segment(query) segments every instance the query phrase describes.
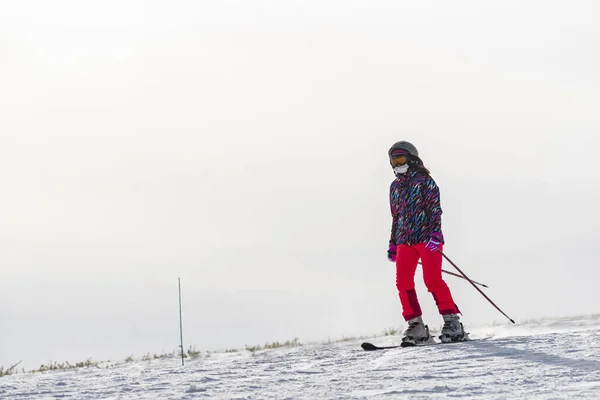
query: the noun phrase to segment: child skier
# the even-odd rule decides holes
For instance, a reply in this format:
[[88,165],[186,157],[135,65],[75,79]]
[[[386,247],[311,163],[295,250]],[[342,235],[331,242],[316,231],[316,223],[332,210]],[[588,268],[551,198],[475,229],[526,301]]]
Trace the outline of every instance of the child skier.
[[415,146],[405,140],[393,144],[388,153],[390,162],[396,176],[390,187],[390,206],[393,219],[387,259],[396,262],[396,283],[403,311],[403,316],[409,325],[402,340],[404,345],[419,345],[430,339],[428,327],[423,323],[422,314],[415,290],[414,278],[419,258],[421,259],[424,283],[436,302],[439,312],[443,316],[444,324],[439,339],[444,343],[462,340],[465,335],[457,314],[460,312],[453,299],[450,290],[442,277],[442,252],[444,241],[441,226],[441,213],[439,188],[419,157]]

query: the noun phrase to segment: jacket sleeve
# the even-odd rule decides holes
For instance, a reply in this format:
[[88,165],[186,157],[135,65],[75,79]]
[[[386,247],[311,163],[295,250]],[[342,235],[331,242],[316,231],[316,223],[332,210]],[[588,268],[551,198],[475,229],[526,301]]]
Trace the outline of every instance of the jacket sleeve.
[[441,225],[441,221],[442,211],[440,199],[440,192],[438,187],[433,178],[429,177],[428,178],[425,183],[425,204],[429,220],[429,228],[430,234],[438,233],[443,243],[443,235]]
[[391,230],[390,241],[388,241],[392,244],[396,244],[396,241],[395,234],[397,230],[398,224],[398,215],[397,211],[394,206],[392,197],[393,189],[393,182],[390,186],[389,203],[390,201],[390,209],[392,217],[392,225]]

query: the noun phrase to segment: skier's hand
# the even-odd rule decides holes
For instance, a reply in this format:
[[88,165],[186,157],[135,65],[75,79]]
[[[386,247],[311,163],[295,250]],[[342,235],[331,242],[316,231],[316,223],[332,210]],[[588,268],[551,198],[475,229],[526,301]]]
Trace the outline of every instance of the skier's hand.
[[394,262],[396,261],[397,254],[396,253],[397,246],[394,244],[390,242],[389,245],[389,247],[387,253],[387,257],[389,261]]
[[441,233],[435,232],[433,234],[432,232],[430,239],[426,245],[425,247],[431,251],[434,252],[440,251],[442,246],[443,241],[443,237]]

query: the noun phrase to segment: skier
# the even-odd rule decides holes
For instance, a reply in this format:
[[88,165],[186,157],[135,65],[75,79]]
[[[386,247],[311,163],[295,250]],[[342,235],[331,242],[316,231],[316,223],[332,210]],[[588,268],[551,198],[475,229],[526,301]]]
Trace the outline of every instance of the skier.
[[450,290],[442,277],[442,252],[444,241],[441,226],[441,210],[439,188],[420,158],[416,146],[404,140],[393,144],[388,153],[390,162],[396,177],[390,187],[390,203],[392,218],[391,238],[389,242],[388,259],[396,264],[396,282],[404,317],[409,325],[402,340],[404,345],[416,345],[426,343],[430,338],[428,327],[423,322],[421,309],[417,297],[414,280],[417,265],[420,257],[422,263],[424,283],[436,302],[439,312],[443,316],[444,324],[439,338],[443,343],[463,340],[465,335],[463,327],[459,320],[459,310],[452,297]]

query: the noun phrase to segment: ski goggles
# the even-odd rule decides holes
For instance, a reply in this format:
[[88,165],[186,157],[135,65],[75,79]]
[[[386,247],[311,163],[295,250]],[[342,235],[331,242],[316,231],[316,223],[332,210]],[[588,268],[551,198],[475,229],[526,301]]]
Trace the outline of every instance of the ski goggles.
[[393,159],[401,157],[405,157],[409,155],[409,152],[403,149],[396,149],[392,151],[390,155],[390,158]]

